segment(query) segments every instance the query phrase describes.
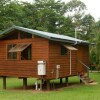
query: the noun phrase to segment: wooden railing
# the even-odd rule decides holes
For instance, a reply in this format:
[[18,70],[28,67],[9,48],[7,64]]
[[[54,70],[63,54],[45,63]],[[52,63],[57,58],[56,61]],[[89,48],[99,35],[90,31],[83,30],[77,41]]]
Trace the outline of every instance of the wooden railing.
[[90,68],[85,64],[81,61],[79,59],[79,61],[83,66],[84,67],[87,69],[87,75],[89,79],[89,72]]

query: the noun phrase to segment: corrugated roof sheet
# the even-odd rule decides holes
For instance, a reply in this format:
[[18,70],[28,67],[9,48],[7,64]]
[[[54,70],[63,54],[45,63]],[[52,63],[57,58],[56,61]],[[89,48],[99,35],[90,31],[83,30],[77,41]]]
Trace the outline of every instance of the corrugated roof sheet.
[[3,36],[16,29],[22,31],[33,34],[39,36],[46,38],[51,40],[64,42],[73,43],[80,43],[89,44],[89,42],[78,39],[64,35],[57,34],[46,32],[41,31],[27,28],[22,27],[18,26],[12,26],[12,27],[8,29],[1,33],[3,35],[0,35],[0,38],[4,37]]

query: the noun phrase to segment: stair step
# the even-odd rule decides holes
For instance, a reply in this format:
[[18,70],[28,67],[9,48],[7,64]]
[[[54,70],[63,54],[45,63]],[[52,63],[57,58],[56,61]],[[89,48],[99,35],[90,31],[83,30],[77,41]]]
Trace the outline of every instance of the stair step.
[[89,80],[87,76],[86,78],[81,78],[84,80]]
[[89,83],[89,85],[97,85],[99,83],[97,82],[91,82],[93,83]]
[[89,78],[81,78],[88,83],[91,83],[95,81]]
[[93,80],[89,80],[88,83],[93,83],[95,81]]
[[86,75],[80,75],[80,77],[85,78],[89,77]]
[[89,77],[80,77],[83,79],[87,79]]
[[80,76],[79,74],[80,78],[84,84],[89,85],[94,85],[98,83],[93,80],[89,78],[88,78],[87,74],[81,74]]

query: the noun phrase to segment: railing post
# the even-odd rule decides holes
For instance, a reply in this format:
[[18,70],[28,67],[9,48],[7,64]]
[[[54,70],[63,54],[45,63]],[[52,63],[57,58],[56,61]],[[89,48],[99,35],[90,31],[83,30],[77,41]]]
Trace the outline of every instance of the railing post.
[[87,74],[89,80],[89,69],[87,69]]

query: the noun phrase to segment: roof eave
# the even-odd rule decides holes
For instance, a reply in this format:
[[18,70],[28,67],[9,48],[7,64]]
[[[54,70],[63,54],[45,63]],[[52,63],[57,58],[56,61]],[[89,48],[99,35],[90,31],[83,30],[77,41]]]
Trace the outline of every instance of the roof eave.
[[55,41],[63,42],[68,43],[74,44],[75,42],[75,41],[62,39],[58,38],[60,39],[51,37],[50,40]]
[[1,35],[6,34],[14,30],[15,29],[14,26],[11,27],[2,32],[1,31]]
[[75,44],[73,45],[82,44],[89,45],[91,43],[87,42],[79,41],[68,40],[62,39],[58,38],[60,39],[51,37],[50,40],[55,41],[63,42],[68,43]]
[[16,29],[20,31],[26,32],[31,34],[35,35],[49,39],[50,39],[50,37],[45,35],[38,34],[35,32],[30,31],[17,26],[14,26],[10,27],[10,28],[6,30],[1,33],[0,38],[4,37],[4,36],[10,32],[11,32]]
[[24,28],[17,26],[13,25],[15,26],[13,26],[6,30],[1,33],[0,38],[2,38],[7,34],[12,31],[16,29],[20,31],[22,31],[35,35],[48,39],[53,41],[57,41],[62,42],[71,43],[75,45],[78,44],[88,44],[89,45],[91,43],[84,41],[75,40],[65,39],[57,38],[50,36],[38,33],[37,35],[37,32],[34,32],[25,28]]
[[15,26],[15,29],[29,33],[35,35],[49,39],[50,39],[50,37],[45,35],[38,34],[35,32],[33,32],[29,30],[21,28],[22,27]]

